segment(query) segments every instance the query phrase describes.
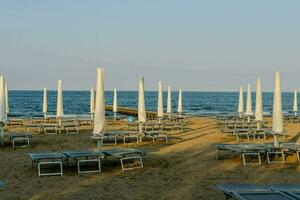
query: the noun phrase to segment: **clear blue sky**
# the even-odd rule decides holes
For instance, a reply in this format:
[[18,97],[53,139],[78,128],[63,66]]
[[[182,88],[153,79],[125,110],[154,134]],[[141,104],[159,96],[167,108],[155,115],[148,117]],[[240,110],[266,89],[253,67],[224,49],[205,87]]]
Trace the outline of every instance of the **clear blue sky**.
[[253,0],[249,1],[235,0],[180,1],[174,0],[151,0],[147,1],[137,0],[128,1],[124,0],[51,0],[47,1],[37,0],[0,0],[0,73],[5,74],[11,89],[39,89],[46,87],[52,89],[56,88],[57,80],[62,79],[64,89],[88,89],[90,84],[95,82],[96,66],[104,66],[106,73],[106,89],[116,87],[121,90],[137,90],[138,76],[142,74],[145,78],[146,90],[156,89],[158,80],[162,80],[165,84],[172,83],[174,89],[195,90],[238,90],[240,84],[253,83],[258,75],[262,78],[264,90],[268,91],[273,90],[274,70],[282,71],[283,86],[284,90],[300,89],[300,1],[294,0]]

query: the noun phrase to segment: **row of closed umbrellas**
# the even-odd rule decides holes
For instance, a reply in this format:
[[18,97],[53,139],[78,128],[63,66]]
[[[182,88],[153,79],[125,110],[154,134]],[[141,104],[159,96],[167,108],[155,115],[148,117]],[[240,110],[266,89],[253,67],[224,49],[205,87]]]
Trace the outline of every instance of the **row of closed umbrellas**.
[[[105,113],[104,80],[104,69],[100,68],[97,68],[96,96],[96,102],[95,99],[94,88],[95,87],[91,86],[90,91],[90,111],[91,115],[94,120],[94,133],[102,133],[105,129]],[[7,114],[9,111],[8,100],[8,96],[7,83],[2,75],[0,78],[0,121],[6,122],[7,118]],[[144,86],[144,78],[140,76],[139,81],[138,109],[138,122],[146,122],[146,111],[145,107]],[[57,98],[57,102],[56,117],[60,119],[64,116],[63,106],[62,83],[61,79],[58,81]],[[163,82],[159,81],[158,86],[158,94],[157,113],[157,117],[161,119],[164,115],[163,104],[163,94],[162,83]],[[172,112],[171,97],[171,87],[169,84],[168,88],[167,109],[166,111],[170,116]],[[48,89],[44,88],[43,101],[43,109],[44,117],[47,118],[47,90]],[[117,91],[115,87],[114,91],[113,106],[113,110],[115,117],[118,110],[117,101]],[[183,91],[179,90],[178,105],[177,111],[181,116],[182,110],[182,92]]]
[[[282,134],[283,132],[283,122],[282,105],[281,82],[280,73],[276,71],[275,76],[275,81],[274,94],[273,101],[272,124],[272,132],[274,136],[274,142],[275,146],[278,146],[278,135]],[[244,114],[243,94],[243,88],[241,85],[240,89],[239,98],[238,111],[240,118],[243,114],[246,116],[248,116],[248,120],[253,114],[252,108],[252,104],[251,89],[250,84],[248,84],[247,87],[247,99],[246,110]],[[255,120],[258,122],[263,121],[263,115],[262,98],[262,94],[261,79],[259,78],[257,79],[256,88],[256,99],[255,116]],[[298,109],[297,102],[297,92],[295,92],[294,103],[294,110],[296,113]]]

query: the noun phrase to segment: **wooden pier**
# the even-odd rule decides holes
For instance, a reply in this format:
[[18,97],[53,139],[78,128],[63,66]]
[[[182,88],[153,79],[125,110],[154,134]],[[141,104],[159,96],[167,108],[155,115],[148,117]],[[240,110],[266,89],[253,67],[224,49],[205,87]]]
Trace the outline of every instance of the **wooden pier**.
[[[124,114],[127,115],[138,116],[138,109],[136,108],[120,107],[118,107],[118,113]],[[146,114],[147,118],[155,118],[157,117],[157,113],[152,111],[146,111]],[[107,111],[111,111],[112,112],[113,110],[113,106],[111,105],[106,105],[105,107]]]

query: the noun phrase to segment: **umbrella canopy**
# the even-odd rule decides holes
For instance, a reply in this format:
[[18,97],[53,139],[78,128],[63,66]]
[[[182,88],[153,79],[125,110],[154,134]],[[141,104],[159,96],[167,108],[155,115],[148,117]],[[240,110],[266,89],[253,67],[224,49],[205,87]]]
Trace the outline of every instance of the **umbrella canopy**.
[[64,114],[63,109],[63,103],[62,88],[62,82],[60,79],[58,82],[57,98],[57,112],[56,117],[61,118],[59,117],[63,117]]
[[172,100],[171,95],[171,85],[168,85],[167,101],[167,113],[170,114],[172,113],[172,103],[171,98]]
[[97,68],[97,74],[96,93],[96,101],[95,108],[94,121],[93,134],[100,134],[100,135],[104,134],[105,130],[106,119],[105,116],[105,103],[104,84],[104,69],[100,68]]
[[251,88],[250,84],[248,84],[247,89],[247,98],[246,111],[245,115],[249,116],[252,115],[253,115],[252,106],[252,99],[251,92]]
[[9,102],[8,97],[9,99],[8,94],[8,88],[6,80],[5,82],[5,95],[6,109],[6,114],[10,113],[9,112]]
[[161,118],[162,118],[164,114],[163,111],[164,113],[163,108],[163,96],[162,83],[160,80],[158,83],[158,97],[157,112],[157,116]]
[[145,105],[144,88],[144,79],[145,78],[141,77],[139,79],[139,88],[138,105],[138,121],[144,123],[142,122],[146,122],[146,112]]
[[240,114],[244,112],[244,107],[243,92],[243,86],[240,86],[239,97],[238,109],[238,113],[240,113]]
[[255,115],[255,119],[258,121],[263,121],[263,117],[262,100],[262,96],[261,79],[259,78],[257,79],[256,92],[256,102]]
[[180,113],[181,115],[182,111],[182,91],[180,88],[179,93],[178,100],[178,104],[177,113]]
[[274,96],[273,107],[272,126],[272,131],[275,133],[282,133],[283,131],[283,124],[282,107],[281,90],[281,86],[280,73],[278,72],[276,72],[275,77],[275,85]]
[[117,90],[118,89],[114,88],[113,102],[113,112],[116,113],[117,111]]
[[94,93],[94,89],[93,85],[91,85],[90,90],[90,112],[92,115],[95,111],[95,100]]
[[47,113],[47,90],[48,89],[44,88],[43,97],[43,113]]
[[0,79],[0,122],[6,122],[7,118],[6,107],[5,86],[5,81],[3,76],[1,74]]
[[294,101],[293,108],[293,112],[296,112],[294,113],[298,112],[298,101],[297,94],[297,90],[295,90],[294,93]]

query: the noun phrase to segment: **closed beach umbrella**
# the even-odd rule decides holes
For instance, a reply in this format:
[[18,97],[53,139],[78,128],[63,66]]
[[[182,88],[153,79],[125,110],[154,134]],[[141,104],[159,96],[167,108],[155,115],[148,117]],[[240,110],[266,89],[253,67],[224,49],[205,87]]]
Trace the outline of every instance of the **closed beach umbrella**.
[[95,109],[95,100],[94,93],[94,89],[93,85],[91,85],[90,90],[90,109],[91,119],[93,120]]
[[178,112],[181,117],[182,112],[182,91],[180,88],[179,93],[178,99],[178,103],[177,114]]
[[246,111],[245,115],[248,116],[249,116],[253,115],[252,106],[252,99],[251,92],[251,88],[250,84],[248,84],[247,89],[247,100],[246,107]]
[[261,79],[259,78],[257,79],[256,92],[256,100],[255,117],[256,121],[263,121],[263,117],[262,100],[262,96]]
[[3,124],[1,123],[5,123],[7,119],[6,106],[5,88],[5,81],[3,76],[1,74],[0,79],[0,144],[3,145]]
[[58,118],[62,118],[64,116],[63,107],[63,103],[62,88],[62,82],[60,79],[58,82],[57,98],[57,110],[56,117]]
[[244,111],[244,107],[243,92],[243,86],[240,86],[239,96],[238,111],[239,117],[241,118]]
[[114,120],[116,120],[117,108],[117,90],[118,89],[114,88],[114,92],[113,95],[114,93],[113,98],[113,108],[114,116]]
[[172,100],[171,95],[171,87],[169,84],[168,86],[167,101],[167,112],[169,115],[169,119],[171,117],[172,109],[172,102],[171,98]]
[[278,146],[278,135],[282,134],[283,132],[283,122],[282,107],[281,88],[280,72],[276,72],[275,77],[275,85],[274,94],[273,107],[272,126],[272,131],[274,135],[274,145],[277,146]]
[[144,88],[144,79],[145,78],[141,77],[139,79],[139,88],[138,105],[138,113],[139,129],[139,133],[142,133],[142,123],[145,123],[146,121],[146,112],[145,105]]
[[5,82],[5,95],[6,109],[6,114],[10,113],[9,112],[9,102],[8,97],[9,99],[8,94],[8,88],[6,80]]
[[297,90],[295,90],[294,93],[294,98],[293,111],[295,114],[295,116],[297,116],[298,108],[298,101],[297,94]]
[[96,101],[95,108],[94,121],[93,134],[98,135],[103,135],[105,132],[105,126],[106,122],[105,113],[105,107],[104,80],[104,69],[100,68],[97,68],[97,74],[96,93]]
[[0,79],[0,122],[6,122],[7,118],[6,107],[5,86],[5,81],[3,76],[1,74]]
[[157,111],[157,115],[160,121],[161,121],[161,117],[162,119],[164,114],[163,107],[163,96],[162,83],[160,80],[158,83],[158,98]]
[[47,116],[47,90],[48,89],[44,88],[43,97],[43,111],[44,117],[46,120]]

